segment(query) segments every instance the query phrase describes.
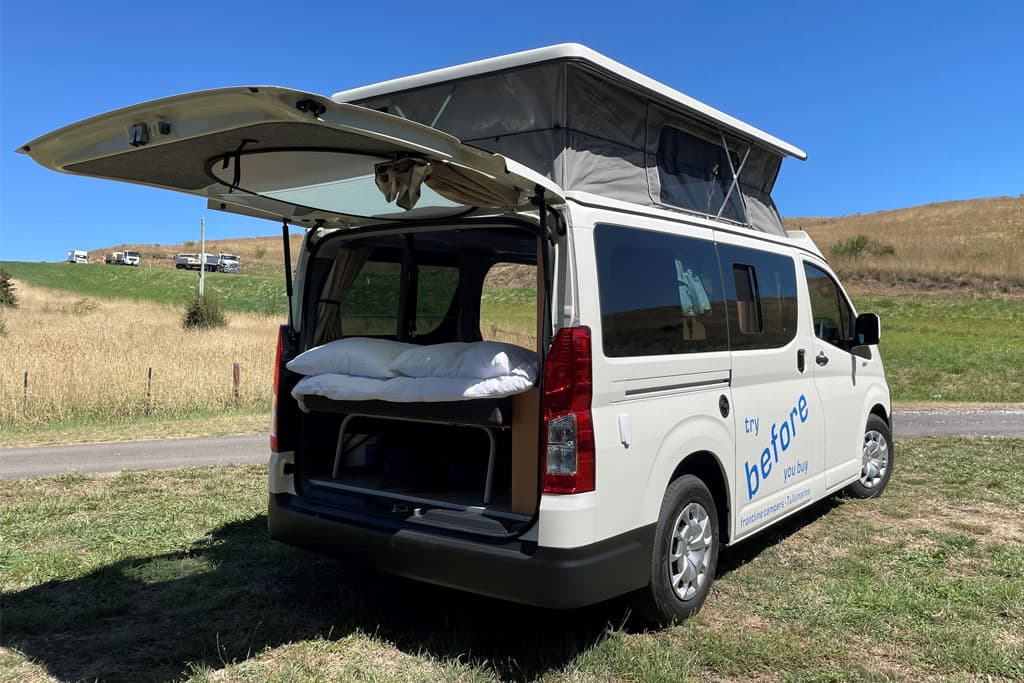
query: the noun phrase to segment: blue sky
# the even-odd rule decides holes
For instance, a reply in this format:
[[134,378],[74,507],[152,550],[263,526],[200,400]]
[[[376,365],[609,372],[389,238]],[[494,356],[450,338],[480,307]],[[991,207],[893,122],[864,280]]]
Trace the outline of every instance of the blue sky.
[[325,93],[462,62],[560,42],[579,42],[808,150],[808,162],[786,161],[774,194],[783,215],[845,215],[953,199],[1024,193],[1024,3],[1014,2],[631,2],[343,3],[181,0],[171,3],[0,0],[0,259],[60,260],[68,248],[90,249],[122,242],[173,243],[197,237],[200,216],[205,215],[210,238],[273,233],[273,225],[206,211],[203,199],[149,188],[54,173],[12,150],[51,129],[118,107],[173,94],[224,85],[272,84]]

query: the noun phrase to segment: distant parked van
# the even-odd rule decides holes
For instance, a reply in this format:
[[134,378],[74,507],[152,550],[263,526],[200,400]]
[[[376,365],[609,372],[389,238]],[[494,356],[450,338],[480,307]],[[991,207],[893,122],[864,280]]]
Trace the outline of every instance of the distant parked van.
[[[211,208],[281,222],[290,309],[277,341],[267,523],[272,538],[405,576],[534,605],[570,609],[629,592],[647,616],[662,624],[691,615],[705,601],[723,549],[836,492],[866,499],[883,492],[893,472],[890,396],[878,350],[879,318],[856,311],[824,256],[805,233],[786,231],[770,194],[784,158],[805,159],[804,151],[581,46],[559,45],[386,82],[327,97],[275,87],[225,88],[150,102],[83,121],[23,146],[39,163],[58,170],[160,186],[204,196]],[[527,273],[517,289],[488,287],[489,272]],[[288,234],[291,225],[307,228],[292,278]],[[501,312],[529,296],[516,315]]]

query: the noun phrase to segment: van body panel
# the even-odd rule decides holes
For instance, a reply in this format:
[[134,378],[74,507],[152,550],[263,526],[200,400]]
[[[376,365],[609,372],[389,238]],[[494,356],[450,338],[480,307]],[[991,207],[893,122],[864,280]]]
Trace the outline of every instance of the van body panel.
[[[756,293],[763,309],[786,308],[794,319],[785,322],[791,338],[785,342],[761,344],[759,348],[736,350],[746,338],[755,339],[759,334],[747,335],[735,326],[730,327],[733,402],[736,437],[733,521],[737,539],[765,525],[808,499],[823,486],[825,463],[825,419],[807,358],[811,344],[811,327],[807,316],[800,314],[799,302],[803,294],[794,249],[716,230],[715,234],[724,278],[735,278],[747,264],[751,253],[773,255],[777,258],[754,270]],[[774,264],[780,269],[774,272],[762,266]],[[801,350],[805,359],[802,371],[799,361]],[[762,326],[770,326],[769,321],[761,321]],[[788,301],[797,307],[793,312]]]
[[541,496],[537,541],[541,545],[546,547],[573,548],[584,546],[606,538],[605,534],[599,533],[597,513],[602,504],[602,498],[597,491],[572,495],[559,495],[545,494]]
[[665,435],[658,446],[647,472],[642,501],[633,516],[640,523],[647,520],[657,521],[666,490],[671,482],[678,467],[690,456],[697,453],[708,453],[717,461],[726,485],[726,494],[729,500],[725,501],[720,522],[723,528],[730,526],[730,519],[724,514],[726,508],[732,509],[732,474],[725,464],[730,460],[734,447],[735,436],[731,421],[718,419],[720,392],[706,391],[686,404],[686,409],[693,414],[677,422]]

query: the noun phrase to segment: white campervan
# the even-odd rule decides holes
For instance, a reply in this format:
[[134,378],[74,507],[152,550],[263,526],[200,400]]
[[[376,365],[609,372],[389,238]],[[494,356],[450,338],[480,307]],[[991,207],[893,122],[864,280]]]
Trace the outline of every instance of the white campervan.
[[662,623],[692,614],[707,596],[720,550],[837,491],[868,498],[884,490],[893,470],[889,395],[878,350],[879,318],[856,312],[825,259],[806,234],[786,231],[770,194],[784,157],[806,158],[801,150],[579,45],[559,45],[390,81],[328,97],[275,87],[226,88],[158,100],[93,118],[30,142],[21,150],[56,170],[164,187],[204,196],[212,208],[282,223],[287,264],[289,226],[307,228],[294,276],[286,265],[289,317],[278,339],[270,468],[269,529],[276,539],[409,577],[535,605],[567,609],[632,592],[645,613]]

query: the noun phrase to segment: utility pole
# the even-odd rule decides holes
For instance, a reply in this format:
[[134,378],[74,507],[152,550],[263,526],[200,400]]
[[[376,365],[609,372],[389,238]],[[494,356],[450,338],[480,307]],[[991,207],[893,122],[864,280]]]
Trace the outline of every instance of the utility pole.
[[206,267],[205,238],[205,217],[201,217],[201,242],[200,265],[199,296],[200,300],[204,298],[204,287]]

